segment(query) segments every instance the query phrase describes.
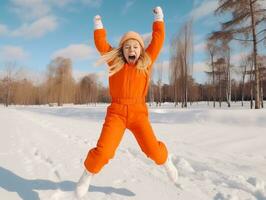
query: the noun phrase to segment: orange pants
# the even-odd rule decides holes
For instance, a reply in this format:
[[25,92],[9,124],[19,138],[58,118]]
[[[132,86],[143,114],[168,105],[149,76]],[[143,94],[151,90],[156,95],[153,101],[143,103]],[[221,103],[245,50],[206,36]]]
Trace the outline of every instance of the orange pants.
[[143,152],[149,157],[154,160],[156,164],[160,165],[165,163],[168,155],[167,149],[165,145],[161,142],[157,140],[154,134],[148,118],[148,112],[147,107],[144,101],[140,100],[133,99],[116,99],[107,107],[107,112],[100,137],[97,143],[97,147],[90,150],[84,163],[87,170],[92,173],[97,173],[101,170],[104,165],[108,163],[109,159],[113,158],[116,150],[123,136],[125,129],[128,128],[134,135]]

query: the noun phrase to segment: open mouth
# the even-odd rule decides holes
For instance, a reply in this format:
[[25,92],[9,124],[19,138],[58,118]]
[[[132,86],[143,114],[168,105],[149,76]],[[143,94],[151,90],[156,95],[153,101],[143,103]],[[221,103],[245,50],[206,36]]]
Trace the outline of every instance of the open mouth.
[[128,59],[130,63],[134,63],[136,58],[136,56],[135,55],[132,55],[128,56]]

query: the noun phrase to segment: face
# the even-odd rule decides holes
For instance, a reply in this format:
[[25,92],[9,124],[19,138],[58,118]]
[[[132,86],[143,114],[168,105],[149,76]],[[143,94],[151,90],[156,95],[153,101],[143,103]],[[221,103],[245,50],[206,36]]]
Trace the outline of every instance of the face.
[[132,64],[136,64],[140,56],[141,52],[141,47],[138,41],[133,39],[128,39],[130,40],[125,41],[123,45],[123,54],[127,62],[127,63]]

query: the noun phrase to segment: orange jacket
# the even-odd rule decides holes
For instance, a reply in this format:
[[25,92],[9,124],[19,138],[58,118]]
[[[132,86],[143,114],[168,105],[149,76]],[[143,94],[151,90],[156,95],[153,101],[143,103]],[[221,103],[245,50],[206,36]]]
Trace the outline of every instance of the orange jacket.
[[[149,76],[151,72],[152,66],[158,55],[163,45],[165,35],[164,26],[164,22],[159,21],[155,21],[153,24],[152,40],[148,47],[145,50],[150,57],[152,62],[150,66],[148,66],[148,75],[137,70],[136,65],[130,65],[126,63],[122,69],[113,75],[109,77],[109,83],[110,93],[112,100],[117,99],[142,99],[144,102],[148,90]],[[99,52],[103,54],[113,49],[107,41],[106,38],[106,29],[98,29],[94,31],[94,37],[95,45]]]

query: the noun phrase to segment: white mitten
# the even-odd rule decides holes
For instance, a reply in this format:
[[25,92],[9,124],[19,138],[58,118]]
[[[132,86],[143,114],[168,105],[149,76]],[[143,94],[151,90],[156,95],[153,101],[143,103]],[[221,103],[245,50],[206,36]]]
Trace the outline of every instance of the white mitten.
[[158,6],[153,9],[154,17],[154,21],[163,21],[164,16],[163,13],[163,12],[161,7]]
[[100,15],[97,15],[95,16],[93,22],[94,20],[94,27],[95,31],[97,29],[102,29],[103,27],[103,23],[102,23]]

